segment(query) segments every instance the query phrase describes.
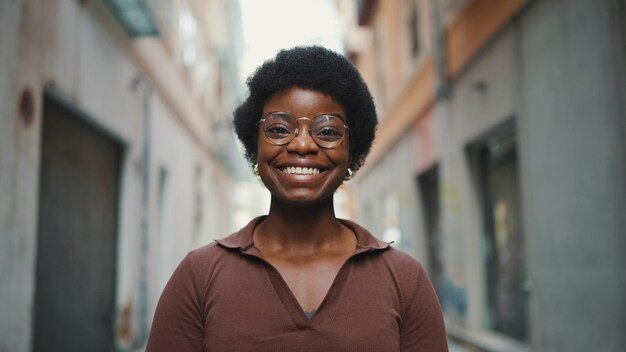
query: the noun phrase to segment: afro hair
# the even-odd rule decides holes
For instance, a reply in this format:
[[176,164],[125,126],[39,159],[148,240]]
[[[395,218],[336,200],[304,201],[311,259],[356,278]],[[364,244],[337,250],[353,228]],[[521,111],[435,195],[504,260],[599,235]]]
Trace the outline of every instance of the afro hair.
[[346,58],[339,54],[319,46],[299,47],[280,51],[275,58],[264,62],[247,80],[249,94],[247,98],[234,112],[234,128],[245,149],[245,155],[251,165],[256,163],[258,143],[258,125],[264,106],[268,99],[278,92],[291,87],[298,87],[323,92],[342,104],[346,112],[347,124],[350,128],[349,148],[352,161],[350,167],[354,172],[361,167],[371,147],[375,134],[377,123],[376,111],[372,96],[358,71]]

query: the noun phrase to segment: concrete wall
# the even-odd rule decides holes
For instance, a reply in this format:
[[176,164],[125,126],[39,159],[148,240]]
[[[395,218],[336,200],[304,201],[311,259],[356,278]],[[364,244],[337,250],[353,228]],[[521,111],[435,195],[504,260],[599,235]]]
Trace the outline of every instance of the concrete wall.
[[[483,330],[485,295],[484,285],[485,281],[482,258],[483,227],[480,201],[475,182],[472,177],[466,148],[473,140],[500,124],[511,119],[519,120],[518,109],[518,72],[515,56],[515,37],[513,29],[509,28],[494,39],[492,43],[470,67],[453,83],[450,101],[442,101],[437,105],[436,114],[437,147],[440,151],[441,177],[442,236],[444,251],[443,255],[446,274],[454,288],[466,294],[457,296],[452,304],[448,312],[450,317],[464,324],[468,329]],[[460,307],[466,304],[466,310]]]
[[[163,285],[184,254],[190,249],[227,234],[232,230],[227,192],[233,181],[229,172],[191,137],[158,90],[148,97],[134,84],[141,71],[129,49],[129,40],[101,2],[60,1],[0,1],[0,59],[3,63],[0,73],[0,234],[0,317],[0,351],[29,351],[31,346],[33,302],[37,245],[37,203],[39,179],[39,144],[44,89],[70,106],[104,133],[120,141],[125,148],[121,179],[117,289],[117,335],[119,348],[131,348],[142,345],[141,329],[149,326],[151,315]],[[150,142],[149,206],[146,210],[149,217],[148,247],[146,252],[141,241],[143,144],[145,139],[143,119],[146,113],[151,117]],[[16,109],[18,94],[26,88],[31,89],[35,100],[35,119],[26,123]],[[163,171],[167,174],[166,187],[161,190],[158,182]],[[149,292],[140,291],[140,282],[145,277]],[[142,269],[142,256],[145,256],[146,270]],[[144,304],[148,315],[143,315],[141,309]]]
[[416,175],[410,171],[414,170],[417,162],[414,157],[415,149],[412,129],[401,138],[398,143],[379,165],[362,177],[358,177],[350,185],[357,195],[358,203],[356,215],[356,221],[369,230],[378,238],[387,242],[394,238],[386,238],[386,230],[395,227],[399,229],[402,236],[400,240],[395,239],[394,246],[411,254],[420,260],[422,264],[427,265],[427,256],[424,234],[424,229],[420,224],[422,211],[417,196]]
[[618,88],[624,84],[619,52],[624,48],[616,45],[616,2],[575,0],[567,1],[545,0],[533,2],[519,20],[519,50],[522,73],[521,91],[522,101],[523,185],[527,195],[525,199],[526,229],[529,237],[531,274],[535,289],[531,297],[533,306],[533,348],[539,351],[626,351],[626,277],[624,273],[626,241],[624,221],[624,160],[619,119],[623,119],[623,91]]
[[[626,206],[625,91],[625,56],[624,35],[626,8],[622,1],[537,0],[531,2],[501,29],[452,82],[450,99],[438,101],[434,109],[437,157],[440,167],[443,255],[446,274],[458,291],[455,299],[461,301],[445,308],[450,325],[460,324],[471,341],[491,351],[591,351],[622,351],[626,349],[626,278],[624,274],[626,242],[624,210]],[[521,188],[523,229],[530,290],[530,341],[526,346],[485,329],[485,281],[481,246],[482,228],[479,196],[471,176],[465,146],[476,138],[501,123],[513,119],[516,123]],[[415,218],[403,231],[415,236],[413,246],[404,247],[423,261],[427,258],[419,195],[415,187],[416,166],[421,164],[419,135],[406,132],[390,151],[353,184],[359,202],[357,220],[381,238],[385,228],[384,199],[398,193],[413,200],[402,203]],[[372,66],[366,66],[366,77],[373,77]],[[366,54],[360,63],[370,59]]]
[[[0,6],[0,60],[3,64],[0,73],[0,280],[3,284],[0,290],[0,314],[6,318],[0,319],[0,351],[27,351],[29,344],[34,284],[33,277],[35,268],[34,257],[36,250],[35,236],[36,232],[39,147],[39,133],[41,124],[42,88],[39,83],[41,79],[41,68],[45,63],[45,55],[31,55],[35,47],[45,48],[50,27],[46,15],[54,12],[54,0],[38,6],[27,6],[21,1],[1,1]],[[27,90],[32,93],[32,97],[33,119],[26,119],[18,110],[18,97]],[[38,22],[39,26],[35,28],[26,25],[25,20]]]

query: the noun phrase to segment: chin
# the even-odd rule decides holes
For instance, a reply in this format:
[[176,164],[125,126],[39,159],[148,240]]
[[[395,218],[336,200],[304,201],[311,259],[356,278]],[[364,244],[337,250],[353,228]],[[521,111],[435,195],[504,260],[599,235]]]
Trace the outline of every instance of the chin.
[[318,205],[323,205],[328,202],[332,202],[333,198],[334,192],[327,194],[322,195],[318,194],[313,195],[309,192],[290,192],[290,194],[282,194],[275,197],[279,202],[295,206],[301,206],[308,207]]

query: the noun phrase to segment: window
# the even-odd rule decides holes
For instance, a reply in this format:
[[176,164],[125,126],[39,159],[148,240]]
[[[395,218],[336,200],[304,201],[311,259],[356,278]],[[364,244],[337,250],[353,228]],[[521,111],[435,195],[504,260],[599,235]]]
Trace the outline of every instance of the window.
[[522,341],[527,340],[527,327],[528,323],[527,308],[527,296],[524,290],[526,278],[526,263],[524,249],[520,204],[519,177],[516,138],[513,119],[495,128],[484,137],[468,146],[468,150],[482,209],[482,251],[485,280],[486,303],[485,324],[488,328]]

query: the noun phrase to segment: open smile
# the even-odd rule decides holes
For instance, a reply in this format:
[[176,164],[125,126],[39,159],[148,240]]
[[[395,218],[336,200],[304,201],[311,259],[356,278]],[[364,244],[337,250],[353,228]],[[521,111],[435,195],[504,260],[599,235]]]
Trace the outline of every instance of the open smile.
[[283,168],[282,167],[281,171],[288,174],[299,175],[316,175],[320,173],[320,169],[316,168],[301,167],[289,166],[288,166]]

